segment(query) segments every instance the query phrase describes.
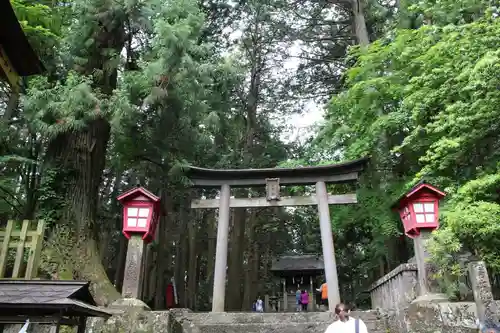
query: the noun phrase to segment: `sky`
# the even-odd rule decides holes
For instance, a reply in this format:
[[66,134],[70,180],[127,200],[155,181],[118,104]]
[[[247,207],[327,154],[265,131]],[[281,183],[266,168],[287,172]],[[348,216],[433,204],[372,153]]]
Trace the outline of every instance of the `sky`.
[[[310,100],[305,103],[305,108],[301,114],[294,114],[284,122],[291,128],[282,134],[280,139],[284,142],[292,142],[298,140],[304,140],[312,134],[314,133],[313,126],[323,121],[324,105],[317,104],[314,100]],[[289,56],[279,68],[272,70],[278,78],[283,75],[283,71],[290,72],[295,72],[298,67],[300,62],[298,57],[305,48],[305,46],[298,41],[295,41],[288,49]],[[229,40],[237,40],[241,37],[243,32],[241,28],[227,27],[223,31],[229,33]],[[231,53],[230,49],[227,53]]]
[[[311,100],[305,104],[305,109],[302,114],[294,114],[285,122],[293,128],[289,131],[284,133],[281,138],[284,142],[288,142],[297,140],[303,140],[312,134],[314,131],[312,127],[317,124],[323,121],[324,105],[317,104],[315,101]],[[291,57],[285,61],[284,68],[291,70],[296,70],[299,65],[299,61],[297,57],[292,57],[300,54],[301,50],[300,46],[294,44],[289,49]]]

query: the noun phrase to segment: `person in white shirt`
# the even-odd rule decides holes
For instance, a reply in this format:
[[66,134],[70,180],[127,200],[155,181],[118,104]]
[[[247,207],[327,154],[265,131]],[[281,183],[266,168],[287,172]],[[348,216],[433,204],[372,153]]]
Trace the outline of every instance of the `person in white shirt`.
[[344,304],[341,303],[336,305],[335,309],[335,313],[338,319],[336,321],[329,325],[325,332],[326,333],[368,333],[367,327],[364,322],[360,318],[356,319],[350,316],[349,315],[350,311],[346,308]]
[[263,302],[261,298],[259,297],[261,296],[259,296],[256,302],[256,312],[262,312],[264,311],[263,306]]

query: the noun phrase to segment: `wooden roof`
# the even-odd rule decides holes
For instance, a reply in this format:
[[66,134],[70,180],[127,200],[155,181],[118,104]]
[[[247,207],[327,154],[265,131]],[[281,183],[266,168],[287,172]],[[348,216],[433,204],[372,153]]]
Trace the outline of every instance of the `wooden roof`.
[[330,183],[340,183],[353,182],[357,180],[359,172],[363,171],[368,161],[368,157],[357,160],[335,164],[290,168],[274,168],[252,169],[212,169],[189,166],[186,172],[186,176],[190,178],[194,187],[205,187],[218,186],[225,182],[232,186],[265,185],[265,178],[280,178],[280,184],[296,185],[303,184],[313,184],[320,180]]
[[142,187],[135,187],[125,192],[117,197],[117,201],[122,201],[131,197],[135,197],[141,195],[143,195],[150,199],[151,201],[156,202],[160,201],[160,198],[149,191]]
[[45,70],[43,65],[28,41],[16,16],[9,0],[0,0],[0,45],[2,46],[10,60],[18,75],[23,76],[28,76],[41,73]]
[[419,191],[424,188],[430,191],[435,193],[437,196],[441,198],[446,196],[446,193],[433,186],[422,179],[409,190],[399,197],[396,202],[395,202],[391,205],[391,209],[398,209],[403,201],[406,199],[408,199],[412,196],[418,191]]
[[0,317],[5,316],[50,316],[89,317],[109,317],[111,314],[97,306],[89,290],[89,283],[80,281],[42,280],[0,280]]
[[276,272],[316,272],[318,273],[324,271],[324,264],[323,257],[318,255],[313,254],[311,255],[291,255],[281,256],[273,260],[272,264],[271,271]]

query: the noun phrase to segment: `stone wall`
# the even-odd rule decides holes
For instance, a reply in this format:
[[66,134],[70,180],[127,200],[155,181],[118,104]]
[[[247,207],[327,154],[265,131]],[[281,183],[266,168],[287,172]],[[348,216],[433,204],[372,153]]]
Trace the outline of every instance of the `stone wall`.
[[396,310],[405,308],[417,297],[418,293],[417,266],[413,263],[406,263],[400,265],[392,271],[373,283],[370,290],[372,309],[380,309],[386,311]]
[[377,309],[383,318],[390,332],[407,333],[424,333],[447,332],[462,333],[477,332],[477,320],[484,324],[498,323],[498,309],[499,301],[494,300],[485,263],[481,261],[470,261],[467,265],[469,278],[474,296],[474,302],[449,302],[446,297],[442,297],[438,294],[431,292],[419,296],[417,269],[416,264],[410,263],[401,265],[374,283],[370,289],[373,309]]

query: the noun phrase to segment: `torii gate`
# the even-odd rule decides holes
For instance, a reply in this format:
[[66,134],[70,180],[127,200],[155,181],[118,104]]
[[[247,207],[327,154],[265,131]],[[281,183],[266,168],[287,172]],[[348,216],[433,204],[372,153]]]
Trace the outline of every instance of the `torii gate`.
[[[357,203],[357,197],[355,193],[336,195],[328,194],[326,184],[351,183],[357,182],[359,176],[369,159],[364,158],[344,163],[312,167],[287,168],[247,169],[226,169],[221,170],[192,167],[188,167],[187,176],[191,179],[193,188],[215,188],[220,187],[220,199],[196,199],[191,201],[191,208],[198,209],[219,208],[213,294],[212,312],[224,312],[226,272],[227,261],[230,208],[243,207],[243,208],[318,205],[320,228],[326,279],[328,291],[329,308],[332,312],[336,304],[340,302],[340,295],[329,209],[329,204],[352,204]],[[290,186],[295,185],[315,185],[316,193],[312,196],[280,197],[280,185]],[[254,198],[231,198],[230,187],[257,187],[266,186],[266,197]]]

